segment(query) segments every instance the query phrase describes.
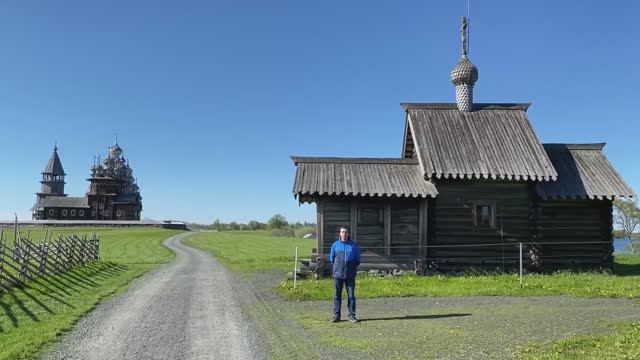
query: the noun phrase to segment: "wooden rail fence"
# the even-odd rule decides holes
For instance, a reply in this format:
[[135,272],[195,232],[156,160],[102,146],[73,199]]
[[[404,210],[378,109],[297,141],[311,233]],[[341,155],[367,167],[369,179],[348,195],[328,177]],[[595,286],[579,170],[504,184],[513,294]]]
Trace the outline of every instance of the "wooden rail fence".
[[12,244],[8,243],[4,230],[0,230],[0,292],[11,287],[21,285],[30,280],[39,277],[64,273],[76,266],[88,264],[99,260],[100,238],[94,233],[90,235],[86,234],[79,236],[75,234],[59,235],[54,239],[51,232],[46,232],[43,241],[35,242],[31,239],[30,231],[25,238],[15,231]]

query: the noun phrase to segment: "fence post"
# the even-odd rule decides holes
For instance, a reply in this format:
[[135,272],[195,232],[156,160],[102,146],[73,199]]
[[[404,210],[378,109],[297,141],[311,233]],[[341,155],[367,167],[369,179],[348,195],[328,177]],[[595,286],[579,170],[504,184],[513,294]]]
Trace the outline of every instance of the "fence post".
[[520,241],[519,246],[519,280],[520,286],[522,289],[523,283],[522,284],[523,269],[523,245]]
[[4,271],[5,251],[6,247],[4,237],[4,229],[0,229],[0,292],[2,292],[3,288],[2,284],[3,284]]
[[294,280],[294,284],[293,288],[295,292],[296,289],[297,279],[297,270],[298,252],[298,248],[296,245],[295,252],[295,256],[293,272]]

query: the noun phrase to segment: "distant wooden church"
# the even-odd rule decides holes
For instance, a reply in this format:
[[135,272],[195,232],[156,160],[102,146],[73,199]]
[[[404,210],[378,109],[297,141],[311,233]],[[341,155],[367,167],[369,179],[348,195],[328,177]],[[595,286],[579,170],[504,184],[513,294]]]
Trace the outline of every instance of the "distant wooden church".
[[96,163],[92,166],[88,192],[82,197],[70,197],[64,193],[65,179],[65,174],[56,146],[42,174],[40,193],[36,193],[37,197],[36,203],[32,208],[32,215],[34,220],[140,220],[142,205],[140,191],[128,162],[122,155],[122,150],[117,142],[108,149],[108,156],[101,162]]
[[317,207],[317,248],[312,256],[312,264],[326,258],[339,226],[348,226],[362,249],[364,268],[412,268],[416,262],[441,271],[456,271],[471,267],[495,269],[511,269],[519,263],[519,243],[524,243],[526,266],[540,270],[549,270],[566,266],[609,267],[612,263],[612,202],[615,198],[635,196],[632,189],[627,185],[602,153],[603,144],[541,144],[527,117],[528,104],[473,104],[473,88],[479,73],[467,56],[466,21],[463,17],[462,38],[462,57],[449,74],[456,90],[456,103],[402,103],[406,118],[401,158],[344,158],[292,157],[297,169],[293,191],[300,202],[314,202]]

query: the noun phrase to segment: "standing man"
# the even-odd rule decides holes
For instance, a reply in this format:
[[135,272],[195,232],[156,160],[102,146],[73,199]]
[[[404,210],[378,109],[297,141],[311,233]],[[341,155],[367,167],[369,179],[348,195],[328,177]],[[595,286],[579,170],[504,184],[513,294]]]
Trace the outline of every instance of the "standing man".
[[342,294],[342,288],[346,286],[348,303],[349,321],[353,323],[357,323],[356,314],[355,280],[357,269],[360,263],[360,251],[358,245],[349,235],[349,230],[345,227],[341,227],[339,231],[339,237],[332,245],[329,257],[329,262],[333,263],[333,275],[335,290],[333,301],[333,315],[332,322],[336,322],[340,321],[341,314]]

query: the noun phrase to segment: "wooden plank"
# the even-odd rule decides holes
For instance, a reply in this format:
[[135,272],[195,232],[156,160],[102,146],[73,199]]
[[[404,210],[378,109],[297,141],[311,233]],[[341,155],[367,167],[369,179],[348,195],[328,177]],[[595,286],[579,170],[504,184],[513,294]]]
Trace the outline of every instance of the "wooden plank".
[[323,206],[324,200],[318,200],[316,205],[317,209],[316,240],[316,247],[318,256],[323,256],[324,240],[324,225],[323,210]]
[[427,222],[427,201],[428,200],[424,199],[420,201],[419,218],[419,251],[418,253],[421,258],[425,258],[427,255],[426,247],[427,239],[427,228],[426,230]]
[[358,230],[357,221],[357,202],[356,198],[351,200],[350,227],[350,232],[352,239],[356,239],[357,241],[357,228]]
[[391,207],[389,203],[386,203],[384,209],[384,234],[385,234],[384,238],[385,254],[387,255],[391,255]]

